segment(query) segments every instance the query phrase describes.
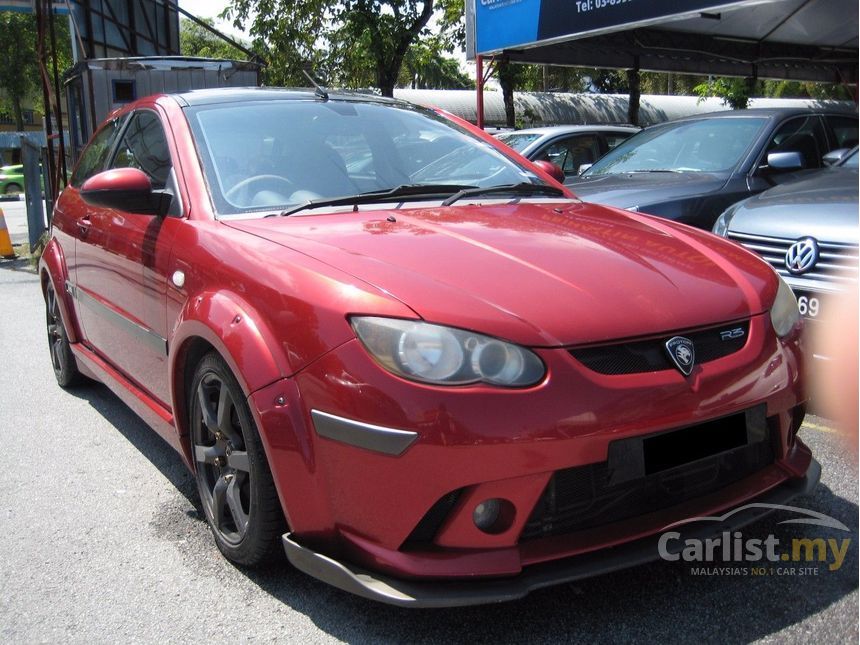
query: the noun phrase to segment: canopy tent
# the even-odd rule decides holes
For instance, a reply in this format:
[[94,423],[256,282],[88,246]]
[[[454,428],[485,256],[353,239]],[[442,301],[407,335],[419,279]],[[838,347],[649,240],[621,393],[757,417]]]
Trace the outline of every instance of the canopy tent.
[[467,0],[467,55],[472,58],[503,56],[508,60],[516,62],[701,74],[830,82],[856,85],[858,74],[858,4],[856,0],[750,0],[731,2],[708,0]]

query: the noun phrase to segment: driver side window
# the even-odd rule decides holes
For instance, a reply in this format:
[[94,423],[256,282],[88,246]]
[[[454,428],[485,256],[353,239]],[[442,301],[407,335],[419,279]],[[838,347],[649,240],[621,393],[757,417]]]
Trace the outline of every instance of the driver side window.
[[166,187],[172,166],[169,149],[163,128],[156,114],[145,109],[134,114],[124,132],[110,168],[132,167],[139,169],[149,177],[154,189],[162,189]]
[[819,116],[809,116],[791,119],[779,127],[772,137],[766,149],[765,154],[772,152],[799,152],[804,160],[804,168],[822,168],[822,157],[828,150],[825,133]]
[[113,146],[121,124],[122,119],[114,119],[106,124],[102,129],[97,132],[83,152],[71,178],[71,184],[76,187],[80,187],[86,180],[104,169],[105,162]]

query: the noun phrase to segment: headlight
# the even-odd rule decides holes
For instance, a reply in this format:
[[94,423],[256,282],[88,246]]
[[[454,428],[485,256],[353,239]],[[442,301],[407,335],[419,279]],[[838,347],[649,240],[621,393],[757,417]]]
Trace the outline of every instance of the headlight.
[[773,305],[770,312],[771,321],[776,334],[780,337],[784,337],[789,334],[794,327],[800,320],[800,314],[797,301],[791,289],[780,276],[778,276],[779,284],[777,294]]
[[546,371],[542,362],[532,351],[497,339],[472,332],[418,321],[375,317],[352,317],[351,323],[359,339],[371,355],[387,370],[408,379],[441,385],[458,385],[481,382],[508,387],[522,387],[535,384],[543,378]]
[[713,226],[712,231],[714,234],[722,237],[726,237],[730,223],[737,209],[736,205],[729,208],[720,215]]

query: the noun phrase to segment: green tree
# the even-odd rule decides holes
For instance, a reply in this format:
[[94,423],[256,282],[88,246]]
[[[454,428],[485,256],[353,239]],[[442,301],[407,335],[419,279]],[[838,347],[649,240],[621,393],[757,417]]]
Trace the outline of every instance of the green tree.
[[[180,21],[180,50],[183,56],[237,60],[245,60],[247,55],[226,41],[191,20],[183,18]],[[215,21],[206,18],[201,19],[212,27]]]
[[445,44],[442,38],[434,36],[413,43],[407,51],[398,81],[398,85],[418,89],[472,89],[476,86],[474,80],[461,71],[457,60],[445,55]]
[[23,103],[38,100],[40,86],[38,60],[36,49],[37,40],[35,18],[29,14],[13,12],[0,12],[0,88],[0,109],[14,118],[17,131],[24,130],[23,113]]
[[302,70],[311,67],[323,82],[351,86],[364,86],[368,80],[386,96],[392,96],[410,47],[423,37],[429,36],[428,23],[437,10],[442,10],[441,24],[453,26],[453,22],[446,23],[447,9],[454,0],[340,0],[333,2],[318,0],[233,0],[223,15],[240,28],[249,21],[255,49],[268,61],[267,82],[290,85],[306,85]]
[[755,83],[752,79],[717,77],[702,83],[694,87],[694,92],[703,98],[714,96],[722,99],[723,103],[733,109],[743,109],[747,107],[750,99],[755,92]]

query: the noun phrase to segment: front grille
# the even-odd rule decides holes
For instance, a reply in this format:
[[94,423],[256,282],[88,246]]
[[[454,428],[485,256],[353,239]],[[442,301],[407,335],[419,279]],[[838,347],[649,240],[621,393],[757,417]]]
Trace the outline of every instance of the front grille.
[[745,413],[670,432],[618,441],[611,443],[608,461],[556,471],[524,528],[522,540],[565,534],[599,526],[660,510],[717,491],[758,471],[773,462],[774,458],[764,406]]
[[[604,374],[613,375],[638,373],[672,369],[676,368],[669,357],[665,344],[674,334],[659,338],[615,344],[581,348],[570,350],[571,355],[591,370]],[[736,323],[731,323],[692,332],[679,334],[693,342],[695,351],[695,363],[704,363],[727,356],[741,349],[746,342],[749,329],[749,320]],[[743,333],[736,332],[739,328]]]
[[[854,283],[858,278],[858,245],[817,241],[819,248],[819,260],[812,269],[798,277],[836,286]],[[782,277],[793,277],[784,264],[787,250],[798,240],[730,232],[727,237],[759,255],[770,264]]]

